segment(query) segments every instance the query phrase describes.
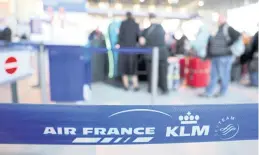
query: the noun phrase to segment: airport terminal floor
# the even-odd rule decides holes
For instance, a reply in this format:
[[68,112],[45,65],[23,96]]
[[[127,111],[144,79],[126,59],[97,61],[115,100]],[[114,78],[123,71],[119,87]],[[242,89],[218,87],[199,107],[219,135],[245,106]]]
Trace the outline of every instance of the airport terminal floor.
[[[181,87],[178,91],[173,91],[166,95],[158,95],[157,98],[156,104],[161,105],[177,105],[200,104],[233,104],[250,103],[254,103],[258,102],[258,88],[250,88],[236,83],[232,83],[229,89],[229,93],[225,96],[220,98],[202,98],[197,96],[205,90],[202,88],[196,89],[185,86]],[[93,84],[91,102],[82,104],[89,105],[93,104],[102,105],[151,105],[151,95],[147,91],[147,86],[145,83],[141,84],[141,88],[140,92],[135,92],[131,91],[127,92],[120,88],[115,87],[105,83],[100,82]],[[37,78],[32,76],[18,82],[19,94],[19,99],[21,103],[32,103],[39,104],[41,103],[40,90],[32,87],[37,84]],[[11,99],[11,89],[9,84],[0,86],[1,94],[5,94],[0,97],[0,103],[10,103]],[[62,103],[65,104],[76,104],[74,103]],[[113,92],[108,94],[107,92]],[[60,102],[56,104],[61,104]]]

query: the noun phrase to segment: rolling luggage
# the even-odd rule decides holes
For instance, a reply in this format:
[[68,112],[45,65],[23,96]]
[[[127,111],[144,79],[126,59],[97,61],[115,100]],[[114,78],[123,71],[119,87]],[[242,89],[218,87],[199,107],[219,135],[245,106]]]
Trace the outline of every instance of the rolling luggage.
[[167,84],[168,90],[177,90],[179,88],[180,84],[180,67],[179,60],[177,58],[173,58],[172,61],[169,61],[168,70],[167,80]]
[[197,88],[205,87],[209,84],[210,76],[210,68],[211,64],[209,60],[207,60],[205,61],[198,58],[190,58],[189,65],[189,72],[187,78],[187,84],[192,87]]
[[183,78],[185,77],[185,58],[181,58],[180,61],[180,77]]

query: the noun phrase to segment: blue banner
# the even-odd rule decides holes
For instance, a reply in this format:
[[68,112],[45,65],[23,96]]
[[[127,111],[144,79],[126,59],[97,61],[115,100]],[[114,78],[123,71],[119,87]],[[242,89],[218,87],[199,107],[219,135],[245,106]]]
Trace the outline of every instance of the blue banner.
[[108,145],[147,144],[181,143],[194,142],[231,141],[250,140],[258,140],[258,104],[228,105],[202,105],[180,106],[72,106],[50,105],[22,105],[0,104],[0,144],[54,144],[97,145]]
[[47,10],[48,7],[51,7],[52,9],[57,11],[58,10],[61,8],[65,8],[63,9],[67,12],[85,12],[86,10],[86,4],[87,0],[43,0],[44,10]]

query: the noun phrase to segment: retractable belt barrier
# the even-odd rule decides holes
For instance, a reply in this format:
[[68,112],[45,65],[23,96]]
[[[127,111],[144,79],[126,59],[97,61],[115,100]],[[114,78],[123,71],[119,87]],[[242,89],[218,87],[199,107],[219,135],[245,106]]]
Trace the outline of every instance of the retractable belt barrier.
[[36,144],[87,145],[113,145],[144,144],[188,143],[191,142],[212,142],[229,141],[258,140],[258,104],[221,105],[205,105],[171,106],[80,106],[46,105],[32,105],[10,104],[0,104],[0,144]]
[[[13,43],[8,43],[0,41],[0,46],[11,47],[16,47],[28,46],[32,47],[38,50],[37,54],[38,70],[39,84],[35,86],[42,88],[41,89],[41,96],[43,104],[48,102],[47,91],[47,86],[45,76],[45,69],[46,71],[45,64],[45,58],[44,54],[45,50],[49,50],[49,52],[50,58],[54,53],[54,55],[61,52],[62,53],[61,49],[71,48],[72,47],[77,49],[79,48],[83,49],[81,50],[77,50],[77,52],[73,51],[74,50],[69,50],[70,53],[74,54],[73,58],[74,58],[78,57],[81,61],[76,63],[80,63],[81,67],[82,65],[82,61],[87,61],[87,58],[82,58],[85,56],[83,52],[81,51],[85,50],[89,51],[90,53],[94,52],[99,53],[105,53],[109,50],[105,48],[95,48],[87,47],[79,45],[61,45],[50,43],[43,43],[26,41]],[[127,48],[113,49],[114,51],[122,53],[131,54],[131,53],[136,54],[140,53],[145,54],[152,54],[152,92],[152,97],[151,102],[155,104],[155,97],[157,93],[156,91],[158,80],[158,71],[159,49],[155,47],[156,48]],[[12,90],[12,92],[16,92],[17,93],[12,93],[14,97],[13,98],[13,102],[18,102],[17,90]],[[82,99],[82,95],[80,96],[73,96],[69,98],[73,100],[74,101],[76,101],[76,99],[80,100]],[[81,77],[81,78],[80,82],[85,77]],[[79,90],[77,92],[81,91],[81,85]],[[16,87],[12,87],[12,89],[17,89]],[[66,49],[66,52],[62,52],[64,53],[68,53]],[[69,54],[70,56],[69,57],[71,58],[71,54]],[[58,95],[58,99],[59,97],[61,95]],[[67,57],[68,55],[63,57]],[[16,86],[16,82],[14,82],[15,84]],[[65,100],[62,101],[66,102]],[[51,89],[53,89],[52,86]],[[75,62],[77,61],[72,61]]]
[[[115,48],[110,50],[121,53],[137,54],[151,54],[152,52],[152,48],[121,48],[117,49]],[[86,47],[87,51],[101,53],[105,53],[109,50],[105,48],[100,48]]]

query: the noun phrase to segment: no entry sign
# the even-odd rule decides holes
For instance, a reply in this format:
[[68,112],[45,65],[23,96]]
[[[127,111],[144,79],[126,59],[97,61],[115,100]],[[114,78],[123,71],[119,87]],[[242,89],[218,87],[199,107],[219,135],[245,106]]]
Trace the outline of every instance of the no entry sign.
[[14,49],[11,47],[7,49],[0,52],[0,85],[6,83],[8,83],[19,80],[19,79],[24,78],[32,74],[33,73],[33,69],[31,63],[31,51],[26,50],[28,49],[20,48],[14,48]]
[[14,74],[17,70],[18,69],[17,60],[15,57],[10,57],[6,59],[5,64],[5,71],[9,74]]

